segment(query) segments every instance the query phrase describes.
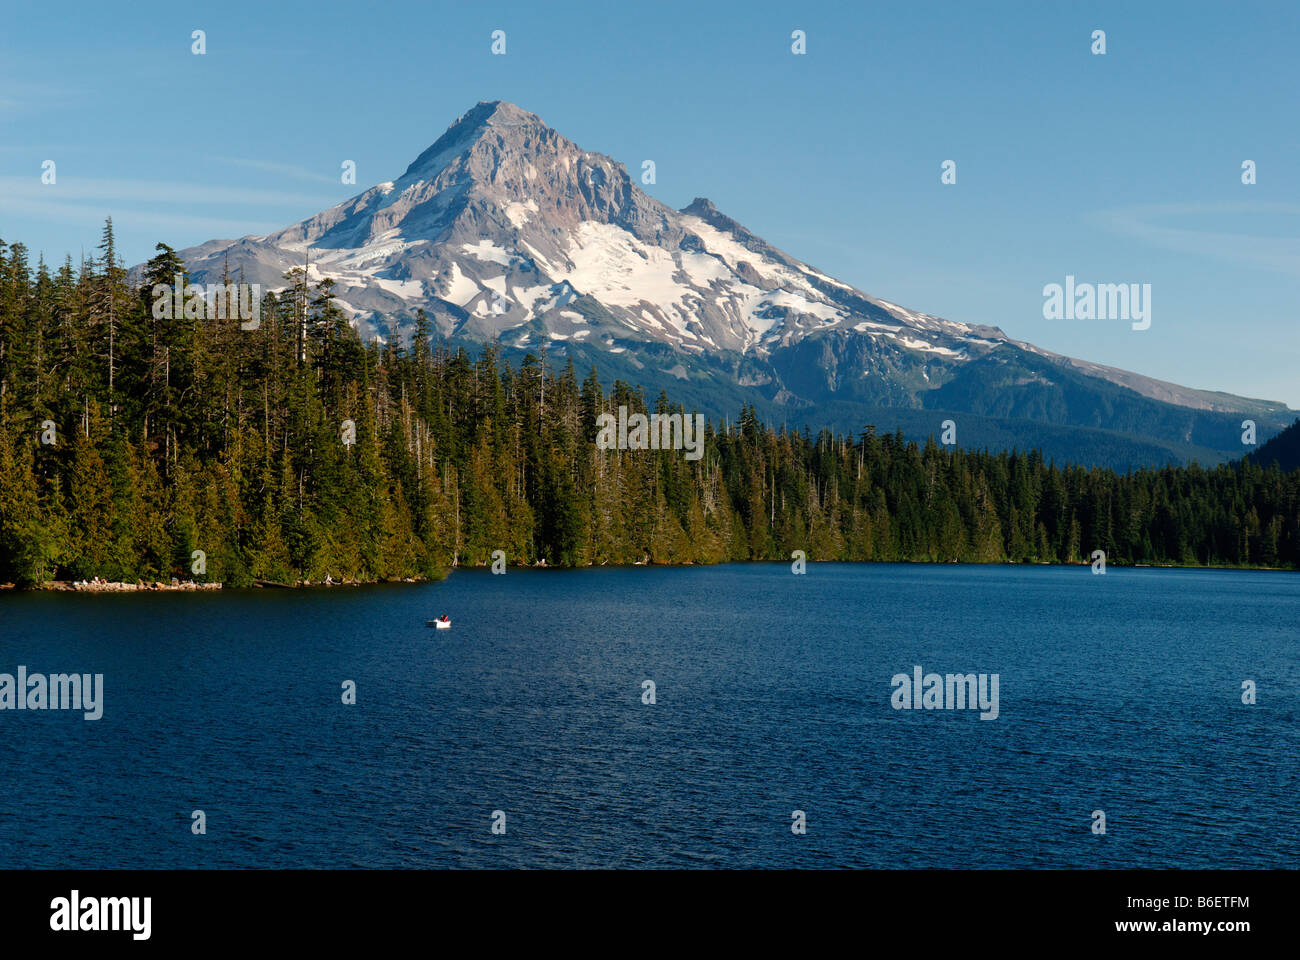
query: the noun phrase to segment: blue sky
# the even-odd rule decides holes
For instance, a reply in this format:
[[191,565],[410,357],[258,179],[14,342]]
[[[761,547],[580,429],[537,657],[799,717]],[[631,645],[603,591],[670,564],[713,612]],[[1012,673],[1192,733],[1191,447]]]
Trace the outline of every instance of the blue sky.
[[[699,196],[790,254],[884,299],[950,319],[994,325],[1048,349],[1193,386],[1300,404],[1300,125],[1299,5],[1292,3],[922,3],[690,3],[307,4],[236,3],[93,5],[74,11],[37,4],[9,5],[0,37],[0,234],[56,261],[96,245],[104,216],[112,214],[126,261],[143,261],[159,239],[176,247],[274,230],[397,175],[456,118],[480,100],[515,101],[585,148],[609,154],[635,172],[653,158],[658,181],[646,190],[676,208]],[[1079,281],[1152,284],[1152,327],[1136,332],[1123,320],[1045,320],[1042,290],[1070,274]],[[338,182],[343,160],[357,163],[356,187]],[[489,53],[495,29],[506,30],[507,55]],[[1106,31],[1106,55],[1089,52],[1094,29]],[[194,29],[206,30],[206,55],[190,53]],[[957,162],[957,184],[939,182],[944,160]],[[807,54],[790,53],[794,29],[806,31]],[[1242,161],[1257,163],[1257,184],[1241,184]],[[39,181],[45,160],[56,161],[57,183]]]

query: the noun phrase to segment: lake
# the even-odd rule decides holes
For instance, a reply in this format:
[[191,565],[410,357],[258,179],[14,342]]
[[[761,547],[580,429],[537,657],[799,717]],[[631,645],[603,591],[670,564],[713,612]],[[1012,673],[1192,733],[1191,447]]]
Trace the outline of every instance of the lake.
[[[783,563],[711,567],[456,571],[441,584],[135,595],[0,594],[0,671],[103,673],[103,718],[90,722],[76,711],[0,710],[0,868],[322,867],[1293,868],[1300,853],[1300,575],[1271,572],[1062,567],[809,564],[801,577]],[[925,673],[998,675],[996,719],[965,709],[896,708],[896,677],[919,666]],[[433,631],[424,621],[446,612],[453,629]],[[207,834],[192,833],[192,811],[204,811]],[[1245,680],[1255,683],[1257,703],[1242,704]],[[355,682],[356,704],[342,703],[345,681]],[[803,811],[807,833],[793,833],[793,811]],[[1104,811],[1106,833],[1094,834],[1094,811]]]

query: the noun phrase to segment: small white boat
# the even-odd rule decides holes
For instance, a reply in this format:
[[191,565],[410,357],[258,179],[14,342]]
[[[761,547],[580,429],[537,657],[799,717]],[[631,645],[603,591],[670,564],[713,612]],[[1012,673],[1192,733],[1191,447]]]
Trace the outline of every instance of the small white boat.
[[427,621],[427,626],[435,627],[438,629],[450,629],[451,625],[451,622],[449,618],[444,618]]

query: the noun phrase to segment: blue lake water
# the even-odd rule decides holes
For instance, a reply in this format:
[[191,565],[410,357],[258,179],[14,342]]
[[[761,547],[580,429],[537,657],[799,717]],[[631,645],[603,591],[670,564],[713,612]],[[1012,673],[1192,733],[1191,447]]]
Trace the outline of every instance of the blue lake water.
[[[0,594],[0,671],[104,673],[104,717],[89,723],[73,712],[0,710],[0,867],[1043,867],[1296,867],[1300,847],[1300,575],[1262,572],[1020,567],[810,564],[804,577],[777,563],[699,568],[458,571],[440,584],[156,595]],[[999,717],[982,721],[977,710],[894,710],[890,678],[919,665],[927,672],[999,674]],[[791,833],[792,810],[805,811],[807,835]],[[451,631],[427,629],[426,618],[450,614]],[[1242,704],[1242,680],[1256,682],[1258,703]],[[207,835],[191,833],[193,810],[206,812]],[[1092,834],[1092,810],[1106,812],[1106,835]],[[356,681],[357,704],[341,703],[345,680]],[[645,679],[656,682],[656,704],[642,704]],[[506,834],[490,831],[496,810],[506,813]]]

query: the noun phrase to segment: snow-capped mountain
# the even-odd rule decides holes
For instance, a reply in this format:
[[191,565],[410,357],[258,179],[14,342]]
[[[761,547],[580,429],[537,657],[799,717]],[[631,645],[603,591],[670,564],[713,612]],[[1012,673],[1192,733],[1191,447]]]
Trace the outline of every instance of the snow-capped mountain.
[[[180,250],[196,282],[216,281],[229,269],[269,290],[284,287],[286,270],[306,266],[311,279],[333,278],[338,302],[365,335],[401,336],[422,308],[449,340],[481,342],[496,338],[509,350],[549,350],[621,375],[719,414],[750,397],[771,418],[858,428],[881,407],[901,410],[894,421],[937,432],[937,419],[917,412],[943,409],[971,415],[965,442],[1017,435],[1017,423],[1111,431],[1153,446],[1138,462],[1240,452],[1237,424],[1245,413],[1257,418],[1264,436],[1291,422],[1284,405],[1201,391],[1062,356],[1011,339],[997,327],[965,324],[918,313],[859,291],[778,250],[700,199],[678,212],[642,192],[622,164],[574,144],[519,107],[501,101],[480,103],[457,121],[399,177],[276,233]],[[1017,444],[1051,446],[1050,429]]]

